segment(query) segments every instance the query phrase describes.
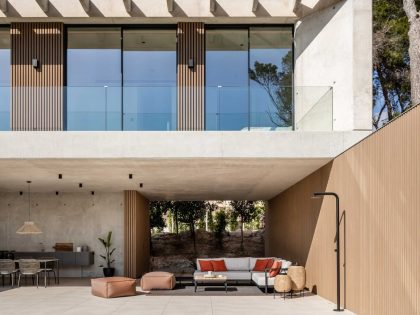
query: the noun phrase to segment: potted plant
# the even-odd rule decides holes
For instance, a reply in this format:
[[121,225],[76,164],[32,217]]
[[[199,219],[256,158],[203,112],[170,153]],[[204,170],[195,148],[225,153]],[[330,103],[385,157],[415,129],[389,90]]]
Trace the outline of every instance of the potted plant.
[[111,240],[112,236],[112,231],[109,231],[107,236],[106,239],[100,238],[98,238],[98,239],[104,247],[105,249],[105,255],[100,255],[100,256],[105,262],[105,264],[100,264],[102,265],[98,266],[103,268],[103,273],[105,277],[110,277],[114,276],[115,272],[115,268],[111,266],[114,262],[116,260],[111,258],[115,250],[115,248],[111,249],[112,244]]

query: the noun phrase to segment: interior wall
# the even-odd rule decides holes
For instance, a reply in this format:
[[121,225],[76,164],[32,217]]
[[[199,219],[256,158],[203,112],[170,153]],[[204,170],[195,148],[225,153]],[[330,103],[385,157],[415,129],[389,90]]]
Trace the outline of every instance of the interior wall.
[[[98,256],[103,253],[103,247],[96,238],[106,236],[109,230],[113,232],[113,245],[116,249],[114,256],[115,260],[116,274],[123,275],[123,193],[96,193],[92,195],[88,193],[61,193],[57,195],[53,193],[36,193],[31,196],[32,204],[31,218],[44,233],[32,236],[16,234],[16,230],[28,219],[28,195],[25,191],[22,196],[17,192],[15,193],[0,193],[0,249],[23,251],[41,251],[42,247],[47,251],[54,251],[53,246],[58,242],[70,242],[74,244],[74,251],[77,246],[86,245],[95,253],[93,266],[83,268],[83,276],[99,277],[103,275],[101,265],[102,259]],[[82,274],[80,268],[66,268],[60,271],[60,276],[73,276],[78,277]]]
[[141,194],[134,190],[124,191],[124,275],[131,278],[140,278],[142,275],[150,270],[150,230],[149,207],[149,200],[142,196]]
[[313,192],[335,191],[340,197],[341,212],[340,235],[342,277],[341,282],[342,301],[347,309],[360,314],[420,314],[420,267],[420,213],[419,209],[420,199],[420,105],[411,110],[339,156],[336,159],[269,201],[269,208],[267,212],[267,255],[280,256],[305,266],[307,273],[307,288],[334,302],[336,298],[335,219],[335,201],[333,197],[326,197],[322,199],[311,199]]

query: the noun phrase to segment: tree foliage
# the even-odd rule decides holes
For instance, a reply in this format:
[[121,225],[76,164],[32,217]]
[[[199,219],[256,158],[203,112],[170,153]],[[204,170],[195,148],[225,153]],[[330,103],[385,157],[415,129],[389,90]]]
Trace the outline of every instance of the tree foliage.
[[390,120],[397,116],[404,111],[411,105],[410,84],[410,66],[408,52],[409,45],[408,30],[408,20],[403,9],[402,0],[373,0],[373,85],[374,95],[373,104],[374,108],[373,123],[375,128],[380,127],[382,123]]
[[268,108],[272,108],[274,105],[274,111],[268,113],[271,121],[275,126],[283,127],[292,126],[293,124],[293,105],[292,90],[293,64],[293,55],[291,51],[283,57],[281,67],[279,70],[278,66],[271,63],[261,63],[255,60],[254,69],[249,70],[249,78],[259,84],[267,93],[272,103]]
[[253,201],[241,200],[243,201],[231,201],[230,204],[232,208],[232,216],[233,216],[239,219],[240,223],[241,237],[241,246],[243,249],[243,231],[244,225],[245,223],[249,223],[256,218],[257,214],[255,204]]
[[171,203],[166,201],[152,201],[150,204],[150,227],[151,229],[155,229],[159,231],[162,231],[166,226],[164,218],[164,216],[168,211],[171,207]]

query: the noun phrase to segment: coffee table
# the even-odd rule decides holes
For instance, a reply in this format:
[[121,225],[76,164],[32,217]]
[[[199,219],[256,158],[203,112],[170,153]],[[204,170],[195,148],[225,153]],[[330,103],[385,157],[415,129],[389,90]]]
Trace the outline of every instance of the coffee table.
[[206,277],[202,275],[196,275],[195,277],[194,275],[194,280],[195,292],[197,291],[197,287],[199,284],[206,285],[218,285],[223,286],[225,287],[225,291],[227,294],[227,277],[222,275],[216,275],[213,277]]

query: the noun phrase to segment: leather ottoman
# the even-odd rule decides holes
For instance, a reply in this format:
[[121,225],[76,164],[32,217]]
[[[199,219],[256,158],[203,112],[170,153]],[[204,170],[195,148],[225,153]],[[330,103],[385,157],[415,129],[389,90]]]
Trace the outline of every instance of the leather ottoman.
[[110,298],[126,296],[132,296],[136,294],[136,280],[134,279],[123,277],[109,277],[107,278],[103,278],[91,279],[91,293],[96,296],[106,298]]
[[176,281],[175,277],[172,273],[166,272],[150,272],[145,274],[144,274],[142,278],[141,279],[141,286],[142,290],[151,290],[156,289],[171,290],[175,287],[176,283]]

